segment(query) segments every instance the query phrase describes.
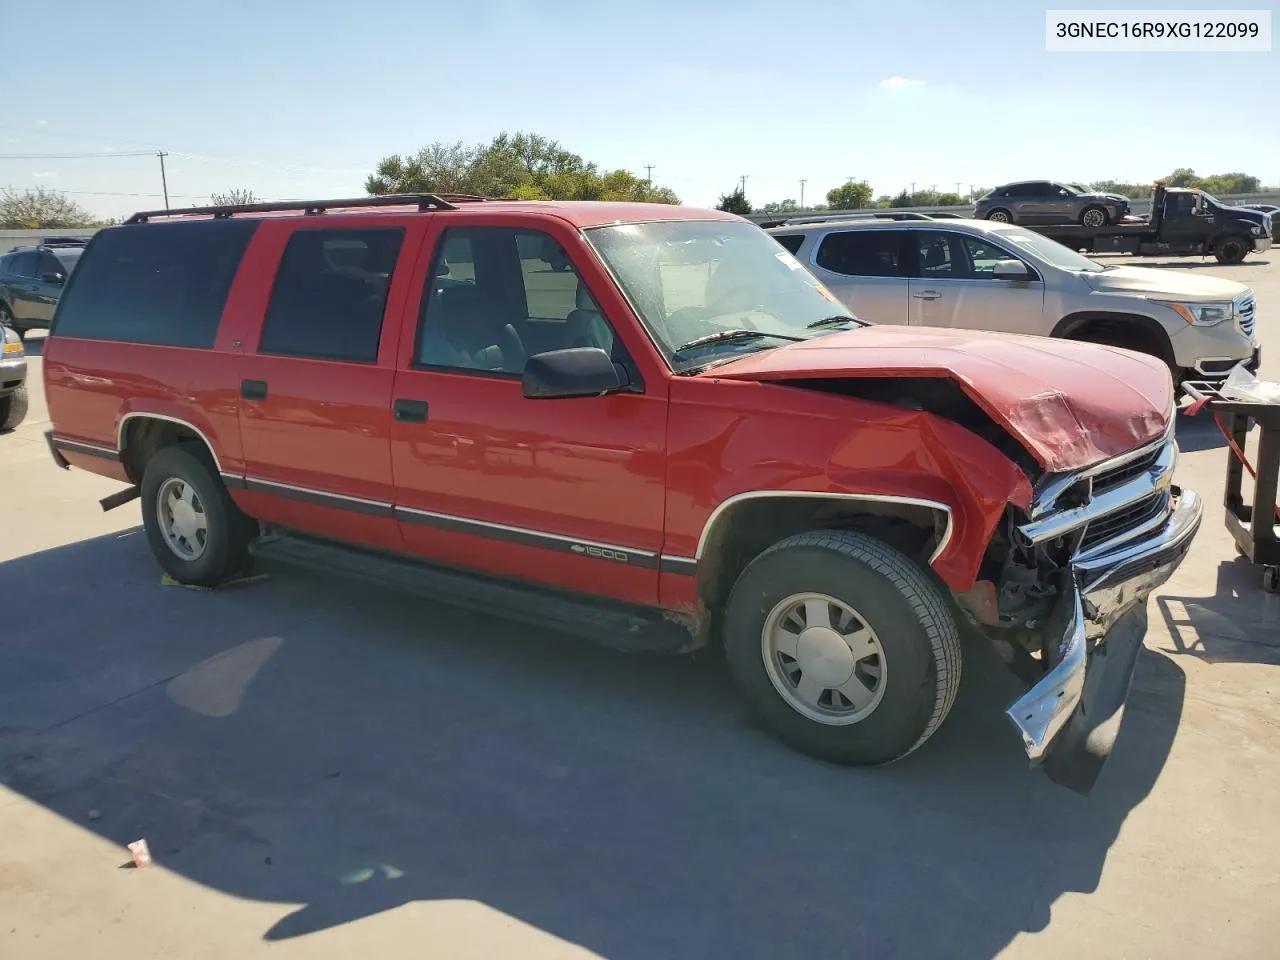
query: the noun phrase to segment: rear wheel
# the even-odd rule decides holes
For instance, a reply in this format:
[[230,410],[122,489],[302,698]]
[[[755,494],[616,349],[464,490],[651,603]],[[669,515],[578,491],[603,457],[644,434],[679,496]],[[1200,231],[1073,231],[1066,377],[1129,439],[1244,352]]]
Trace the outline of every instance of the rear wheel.
[[877,764],[895,760],[913,751],[934,733],[951,708],[959,684],[961,660],[958,630],[939,588],[907,555],[865,534],[842,531],[821,531],[790,536],[751,561],[734,585],[725,613],[725,649],[732,673],[750,705],[772,733],[795,748],[817,758],[844,763]]
[[1216,259],[1222,264],[1237,264],[1243,261],[1251,247],[1249,240],[1241,235],[1230,235],[1216,240],[1214,252]]
[[1109,222],[1109,217],[1106,210],[1102,206],[1093,205],[1085,208],[1080,215],[1079,221],[1082,226],[1092,228],[1096,228],[1105,227]]
[[986,219],[993,222],[1008,223],[1012,223],[1012,215],[1009,210],[1002,208],[995,208],[986,214]]
[[244,569],[248,560],[248,546],[252,536],[252,522],[239,511],[224,487],[203,447],[193,442],[161,449],[146,465],[141,486],[143,521],[149,544],[159,564],[174,580],[186,584],[214,586]]
[[0,398],[0,432],[10,431],[16,428],[24,419],[28,411],[29,403],[27,388],[23,385],[17,388],[7,395]]

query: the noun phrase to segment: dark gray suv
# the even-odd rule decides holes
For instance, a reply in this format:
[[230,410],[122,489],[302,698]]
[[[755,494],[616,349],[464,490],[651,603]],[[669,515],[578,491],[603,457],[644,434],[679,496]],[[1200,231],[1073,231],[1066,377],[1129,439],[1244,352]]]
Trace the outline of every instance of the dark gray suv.
[[1121,219],[1129,213],[1129,200],[1122,195],[1093,193],[1078,185],[1049,181],[1027,181],[1008,184],[996,188],[977,201],[975,216],[980,219],[1019,224],[1077,223],[1087,227],[1104,227]]

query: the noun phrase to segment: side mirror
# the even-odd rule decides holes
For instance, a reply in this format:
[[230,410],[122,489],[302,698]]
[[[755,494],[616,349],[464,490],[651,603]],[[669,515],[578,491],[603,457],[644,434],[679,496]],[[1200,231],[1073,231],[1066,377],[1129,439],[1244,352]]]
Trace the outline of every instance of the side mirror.
[[597,347],[580,347],[549,351],[531,356],[527,360],[522,379],[524,397],[530,399],[579,398],[597,396],[619,391],[628,385],[625,376],[607,352]]
[[42,282],[53,284],[62,284],[65,279],[64,275],[60,273],[43,273],[40,278]]
[[1033,276],[1025,264],[1018,260],[1008,259],[997,261],[993,266],[993,277],[998,279],[1013,280],[1031,280]]

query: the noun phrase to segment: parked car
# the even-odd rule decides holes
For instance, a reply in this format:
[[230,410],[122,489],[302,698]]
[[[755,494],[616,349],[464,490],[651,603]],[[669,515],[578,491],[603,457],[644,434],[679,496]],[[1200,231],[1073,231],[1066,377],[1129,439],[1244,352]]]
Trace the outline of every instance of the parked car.
[[146,536],[161,567],[179,583],[215,585],[243,569],[261,531],[355,546],[390,563],[429,561],[419,574],[462,603],[566,625],[618,646],[682,651],[721,641],[743,696],[778,737],[815,756],[848,763],[886,763],[929,740],[951,708],[961,676],[960,624],[983,631],[1030,688],[1007,710],[1028,755],[1061,784],[1088,791],[1107,752],[1145,629],[1148,593],[1181,563],[1201,520],[1200,498],[1174,486],[1174,393],[1167,369],[1149,357],[1090,344],[863,324],[764,231],[733,215],[658,204],[473,202],[426,195],[243,208],[140,214],[95,236],[68,286],[43,351],[53,459],[124,483],[107,508],[140,496]]
[[1130,203],[1126,196],[1087,191],[1076,185],[1047,181],[1027,181],[1007,184],[996,188],[978,200],[975,206],[976,217],[997,222],[1022,224],[1047,223],[1078,223],[1084,226],[1099,227],[1119,221],[1129,213]]
[[1175,382],[1222,379],[1239,362],[1256,371],[1262,352],[1256,336],[1255,297],[1249,286],[1203,275],[1098,263],[1030,229],[997,222],[958,219],[953,221],[880,223],[857,221],[768,230],[856,315],[880,324],[991,330],[1089,342],[1134,350],[1156,357],[1168,367]]
[[87,241],[76,238],[46,238],[39,245],[14,247],[8,254],[0,257],[0,322],[9,326],[22,338],[28,330],[48,328],[66,280],[74,269]]
[[27,364],[23,343],[16,331],[4,324],[0,324],[0,433],[14,430],[24,419],[28,410],[28,397],[26,384]]

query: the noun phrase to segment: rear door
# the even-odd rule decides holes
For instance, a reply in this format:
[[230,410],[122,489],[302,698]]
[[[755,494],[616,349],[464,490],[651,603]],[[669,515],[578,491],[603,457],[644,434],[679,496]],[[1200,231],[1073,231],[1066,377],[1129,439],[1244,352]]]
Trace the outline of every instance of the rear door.
[[1035,182],[1019,185],[1014,191],[1019,222],[1055,222],[1060,218],[1056,211],[1062,200],[1057,186],[1046,182]]
[[238,402],[245,467],[244,498],[251,514],[266,522],[351,543],[398,550],[402,542],[391,510],[394,496],[390,459],[391,398],[401,314],[408,295],[410,266],[423,232],[423,218],[335,217],[330,224],[308,217],[299,225],[283,219],[264,221],[244,268],[258,273],[244,285],[255,302],[246,306],[254,321],[244,329]]
[[[935,229],[912,230],[909,254],[911,325],[985,330],[1047,336],[1043,318],[1044,284],[1038,272],[1025,260],[986,237]],[[1032,269],[1033,280],[998,279],[994,275],[995,264],[1002,260],[1018,260]]]
[[[666,385],[651,354],[638,355],[599,304],[622,302],[616,293],[608,300],[610,279],[572,231],[556,222],[522,223],[468,215],[466,225],[443,230],[420,255],[410,310],[415,319],[402,337],[393,401],[391,456],[403,539],[410,552],[448,564],[641,604],[656,602],[665,505],[664,461],[667,406]],[[633,391],[578,399],[531,400],[524,398],[521,377],[527,355],[581,345],[601,347],[632,372]]]
[[828,231],[816,241],[809,263],[811,271],[857,316],[876,323],[904,324],[908,322],[908,279],[903,267],[905,231],[900,229],[854,229]]

